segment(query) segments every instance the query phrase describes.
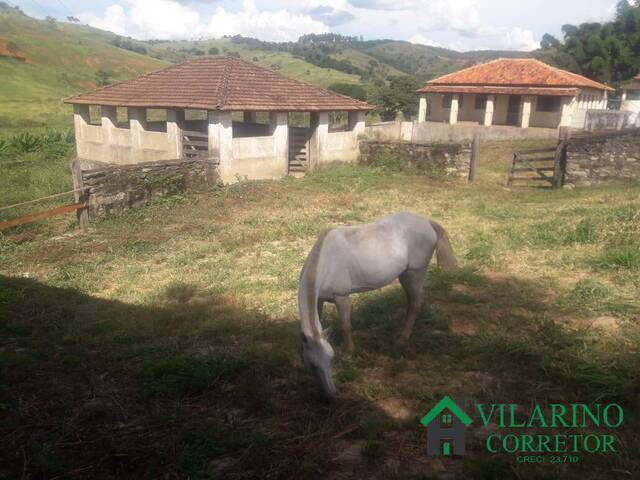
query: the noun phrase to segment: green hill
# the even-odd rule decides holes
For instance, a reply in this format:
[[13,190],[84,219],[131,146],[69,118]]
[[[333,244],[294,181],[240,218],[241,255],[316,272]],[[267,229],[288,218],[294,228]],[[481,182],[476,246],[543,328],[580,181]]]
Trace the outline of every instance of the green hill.
[[524,56],[520,52],[460,52],[401,41],[386,40],[364,41],[357,38],[331,34],[302,36],[297,42],[275,43],[238,36],[198,41],[138,41],[84,25],[34,19],[0,1],[0,103],[0,127],[2,136],[24,128],[71,125],[70,109],[61,102],[64,97],[179,62],[205,55],[232,55],[284,74],[325,88],[335,83],[363,85],[368,92],[375,93],[376,87],[387,84],[395,77],[410,75],[422,81],[483,61],[502,56]]
[[94,88],[101,81],[114,81],[133,77],[139,74],[166,66],[166,62],[115,47],[107,39],[116,36],[90,27],[36,20],[13,9],[2,9],[0,13],[0,109],[0,127],[3,135],[17,129],[51,126],[71,125],[70,108],[62,104],[61,99],[72,94]]

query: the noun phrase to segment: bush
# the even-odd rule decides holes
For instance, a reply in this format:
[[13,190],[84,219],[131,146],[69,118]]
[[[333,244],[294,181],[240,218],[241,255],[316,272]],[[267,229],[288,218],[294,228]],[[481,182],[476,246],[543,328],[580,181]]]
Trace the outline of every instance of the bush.
[[35,135],[29,132],[24,132],[15,135],[7,140],[0,140],[0,156],[6,156],[12,154],[16,155],[33,153],[38,152],[44,153],[47,157],[59,158],[67,155],[72,147],[74,138],[72,132],[68,130],[64,131],[49,129],[43,134],[39,135]]
[[40,149],[41,145],[40,139],[36,136],[28,132],[22,132],[22,133],[15,135],[10,139],[9,144],[11,148],[15,151],[19,153],[30,153],[38,151]]

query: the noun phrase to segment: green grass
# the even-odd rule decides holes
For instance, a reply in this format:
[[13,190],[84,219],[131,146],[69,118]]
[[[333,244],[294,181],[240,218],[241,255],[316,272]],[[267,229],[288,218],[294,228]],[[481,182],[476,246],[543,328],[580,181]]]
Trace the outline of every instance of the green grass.
[[[322,478],[351,475],[402,478],[437,478],[441,468],[424,456],[425,438],[418,419],[443,395],[462,395],[469,400],[511,402],[623,402],[622,451],[616,458],[586,455],[565,470],[518,463],[514,457],[481,454],[479,428],[468,429],[468,456],[444,465],[451,471],[474,478],[519,478],[618,479],[621,471],[638,472],[638,417],[639,276],[631,246],[638,230],[639,186],[633,183],[554,191],[503,188],[512,151],[535,143],[484,143],[478,183],[429,178],[412,172],[351,166],[322,170],[298,179],[244,183],[160,199],[145,207],[93,222],[88,232],[77,232],[71,217],[4,232],[0,238],[0,411],[4,415],[0,434],[5,441],[0,468],[9,478],[30,475],[90,478],[161,478],[168,472],[180,478]],[[411,210],[438,220],[448,231],[461,268],[453,272],[431,268],[426,282],[426,302],[407,347],[395,345],[406,302],[398,285],[354,296],[353,321],[356,350],[349,359],[342,357],[340,328],[334,306],[326,305],[323,323],[333,328],[340,402],[332,408],[323,404],[298,355],[297,285],[300,268],[319,231],[331,226],[362,223],[399,210]]]

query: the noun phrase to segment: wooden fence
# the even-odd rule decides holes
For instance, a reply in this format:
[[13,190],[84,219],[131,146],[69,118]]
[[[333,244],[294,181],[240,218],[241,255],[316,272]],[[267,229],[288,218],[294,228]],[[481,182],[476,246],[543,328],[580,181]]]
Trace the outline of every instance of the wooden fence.
[[[567,140],[559,141],[558,146],[537,149],[521,150],[513,153],[512,162],[512,166],[508,176],[507,184],[510,186],[516,182],[520,186],[532,185],[528,182],[533,182],[540,186],[555,188],[561,187],[564,174],[564,165],[566,161],[566,154]],[[547,182],[542,184],[538,182]]]
[[56,207],[51,209],[17,217],[12,219],[0,222],[0,230],[41,220],[65,214],[70,212],[77,211],[80,224],[83,228],[87,225],[85,218],[88,205],[86,198],[86,189],[82,188],[72,190],[28,201],[2,207],[0,207],[0,211],[4,211],[55,199],[74,194],[75,199],[74,203]]

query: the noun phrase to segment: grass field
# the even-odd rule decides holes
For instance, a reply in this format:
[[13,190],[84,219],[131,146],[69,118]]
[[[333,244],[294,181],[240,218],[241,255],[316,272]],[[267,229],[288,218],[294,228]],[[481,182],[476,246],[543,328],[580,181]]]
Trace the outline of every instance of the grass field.
[[[344,478],[411,479],[448,478],[505,479],[632,479],[640,472],[639,403],[640,184],[622,184],[571,190],[506,189],[504,185],[511,150],[530,143],[489,143],[482,145],[482,169],[476,185],[353,166],[339,167],[281,181],[246,183],[164,199],[145,207],[94,223],[88,232],[74,231],[71,217],[6,232],[0,239],[0,478]],[[355,297],[353,318],[356,353],[336,361],[339,401],[333,407],[323,404],[299,360],[296,305],[297,276],[316,235],[326,227],[364,222],[401,209],[436,218],[448,230],[461,267],[453,273],[430,269],[426,303],[407,348],[394,346],[405,302],[398,284]],[[425,433],[418,420],[445,394],[485,403],[620,402],[625,412],[617,455],[582,454],[577,465],[526,465],[511,455],[481,453],[484,430],[474,423],[467,431],[467,456],[461,459],[427,458]],[[336,313],[330,307],[325,323],[336,324]],[[339,333],[332,340],[340,352]]]

